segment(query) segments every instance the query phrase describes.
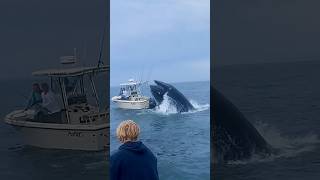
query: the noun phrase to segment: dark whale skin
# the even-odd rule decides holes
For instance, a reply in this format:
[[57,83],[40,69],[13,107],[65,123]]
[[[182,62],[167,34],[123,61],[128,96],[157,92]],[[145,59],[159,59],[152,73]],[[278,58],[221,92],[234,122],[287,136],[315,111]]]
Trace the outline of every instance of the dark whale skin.
[[212,140],[211,142],[213,153],[214,163],[218,162],[222,162],[238,160],[242,160],[249,159],[253,154],[261,156],[266,156],[271,154],[272,150],[271,146],[267,142],[260,134],[255,128],[245,117],[234,104],[225,97],[219,92],[215,88],[211,87],[211,107],[212,111],[211,124],[212,129],[211,136]]
[[151,92],[154,98],[157,102],[159,105],[163,100],[163,96],[166,94],[173,100],[178,112],[187,112],[191,110],[195,110],[193,106],[185,96],[173,86],[170,84],[156,80],[154,81],[156,85],[150,85]]

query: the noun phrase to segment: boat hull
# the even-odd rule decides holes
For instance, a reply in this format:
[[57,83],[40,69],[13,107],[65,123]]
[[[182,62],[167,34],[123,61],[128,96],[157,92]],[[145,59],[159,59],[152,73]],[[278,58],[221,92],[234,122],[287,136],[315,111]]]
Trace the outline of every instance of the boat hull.
[[142,109],[148,109],[149,107],[149,102],[147,101],[138,101],[140,102],[134,101],[114,101],[112,102],[116,103],[119,108],[124,109],[133,109],[137,110]]
[[5,119],[6,123],[13,126],[20,134],[25,143],[25,144],[41,148],[58,149],[82,150],[87,151],[100,151],[105,149],[109,144],[109,124],[91,125],[81,125],[63,124],[43,123],[23,121],[19,120]]

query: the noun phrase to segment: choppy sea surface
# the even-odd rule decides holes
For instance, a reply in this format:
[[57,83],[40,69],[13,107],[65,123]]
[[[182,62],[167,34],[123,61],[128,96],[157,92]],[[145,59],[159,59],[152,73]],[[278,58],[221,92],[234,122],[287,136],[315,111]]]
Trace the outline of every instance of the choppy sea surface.
[[[82,180],[92,179],[97,180],[105,180],[108,176],[108,166],[107,157],[109,153],[104,151],[98,152],[91,152],[67,150],[42,149],[25,145],[19,133],[12,127],[4,123],[3,120],[5,115],[15,109],[20,109],[24,107],[26,103],[26,98],[30,93],[31,83],[39,80],[22,80],[17,79],[13,80],[4,80],[0,81],[1,85],[0,104],[0,160],[0,179],[23,180],[58,180],[56,179],[65,180],[75,179]],[[102,88],[102,91],[107,92],[109,91]],[[105,97],[108,93],[104,93]]]
[[[116,128],[121,121],[128,119],[132,119],[140,125],[141,131],[140,140],[144,142],[153,152],[156,156],[158,160],[158,168],[160,179],[167,180],[206,180],[210,179],[210,109],[209,105],[210,99],[210,90],[209,81],[205,82],[194,82],[174,83],[173,85],[187,97],[197,110],[185,113],[177,113],[169,98],[167,98],[156,108],[152,110],[126,110],[117,108],[115,104],[111,101],[110,110],[110,133],[111,153],[117,149],[120,145],[115,134]],[[111,97],[119,94],[119,87],[111,87]],[[145,95],[150,95],[150,90],[146,86],[143,90]]]
[[248,65],[235,65],[216,68],[214,74],[216,87],[240,109],[251,123],[255,126],[265,139],[275,148],[279,150],[278,153],[263,159],[254,157],[244,161],[233,161],[223,164],[217,164],[213,173],[217,180],[221,179],[226,180],[268,180],[272,179],[289,180],[299,180],[303,179],[314,180],[318,180],[320,176],[320,87],[320,61],[309,61],[307,62],[275,63]]

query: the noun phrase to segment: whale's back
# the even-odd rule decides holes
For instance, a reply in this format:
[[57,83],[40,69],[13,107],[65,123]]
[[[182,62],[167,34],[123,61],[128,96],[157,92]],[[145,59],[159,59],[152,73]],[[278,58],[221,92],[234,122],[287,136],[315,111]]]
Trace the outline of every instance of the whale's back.
[[179,112],[186,112],[190,110],[193,110],[194,108],[193,106],[185,96],[179,91],[174,87],[172,86],[168,93],[167,94],[168,96],[176,102],[177,110],[178,108]]

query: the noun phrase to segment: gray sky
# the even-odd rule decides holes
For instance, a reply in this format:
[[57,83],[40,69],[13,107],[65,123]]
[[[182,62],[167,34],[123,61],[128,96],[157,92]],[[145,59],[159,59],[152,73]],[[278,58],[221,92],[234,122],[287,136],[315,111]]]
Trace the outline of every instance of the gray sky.
[[[136,0],[111,0],[111,79],[114,85],[131,77],[139,77],[142,73],[145,78],[169,81],[204,80],[209,79],[208,63],[209,53],[209,0],[168,0],[158,1]],[[84,46],[87,50],[87,64],[94,64],[97,58],[99,37],[101,33],[106,10],[105,5],[108,0],[57,0],[53,1],[33,0],[1,0],[0,5],[0,79],[17,78],[30,76],[31,71],[41,68],[58,66],[60,56],[72,54],[73,47],[78,48],[83,58]],[[216,56],[215,65],[223,64],[254,63],[273,61],[311,60],[320,58],[320,20],[319,1],[315,0],[241,0],[220,0],[214,1],[214,49],[212,53]]]
[[136,78],[146,80],[152,80],[156,79],[171,82],[192,81],[209,80],[210,50],[210,0],[163,0],[159,1],[141,0],[111,0],[111,73],[111,85],[117,85],[122,82],[126,81],[130,78]]
[[319,22],[320,13],[319,9],[320,5],[320,1],[314,0],[230,0],[219,0],[214,2],[214,47],[215,65],[250,63],[289,61],[308,60],[316,60],[320,59],[320,20]]
[[86,64],[95,64],[97,61],[99,37],[103,31],[106,9],[106,0],[57,0],[53,1],[39,0],[1,0],[0,5],[0,20],[1,24],[0,33],[0,79],[22,78],[31,76],[31,71],[43,68],[54,67],[59,66],[59,57],[66,55],[73,55],[73,48],[78,48],[80,54],[83,59],[84,49],[87,51],[87,57]]

